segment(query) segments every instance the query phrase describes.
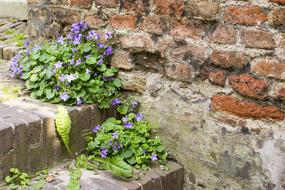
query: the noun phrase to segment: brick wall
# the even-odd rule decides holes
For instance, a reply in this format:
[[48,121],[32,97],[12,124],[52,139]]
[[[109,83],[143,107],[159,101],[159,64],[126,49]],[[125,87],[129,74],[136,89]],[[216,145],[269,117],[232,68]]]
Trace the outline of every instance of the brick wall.
[[[285,83],[285,0],[279,0],[104,0],[28,0],[29,6],[29,36],[34,37],[39,36],[53,38],[68,30],[71,23],[82,20],[99,31],[112,31],[115,35],[115,44],[116,50],[111,64],[121,69],[119,76],[123,79],[123,86],[127,91],[132,92],[145,103],[145,111],[148,116],[163,125],[161,133],[169,147],[188,170],[189,184],[201,187],[209,185],[215,187],[223,184],[227,187],[235,188],[250,189],[285,186],[280,177],[272,173],[282,173],[283,169],[276,167],[276,171],[271,171],[267,174],[255,174],[260,177],[269,176],[270,181],[262,180],[263,185],[251,186],[255,177],[246,177],[252,175],[251,169],[247,170],[242,168],[256,168],[262,165],[268,173],[264,163],[275,162],[264,156],[269,152],[261,147],[255,148],[260,139],[267,139],[284,124]],[[200,160],[201,156],[194,147],[193,143],[208,144],[201,140],[204,137],[210,141],[212,137],[205,133],[205,128],[210,127],[214,136],[219,139],[228,131],[234,132],[237,143],[232,139],[218,140],[218,144],[228,143],[234,145],[241,143],[239,138],[246,138],[241,146],[245,149],[249,145],[260,157],[260,164],[253,160],[249,161],[252,166],[246,166],[247,158],[241,158],[243,164],[237,172],[234,166],[230,169],[220,170],[219,162],[225,157],[224,149],[232,149],[227,145],[223,145],[221,149],[215,151],[216,156],[210,155],[211,159],[204,155],[207,161],[216,163],[215,167]],[[203,168],[205,164],[208,171],[205,175],[214,171],[230,177],[222,182],[202,176],[202,171],[187,162],[200,163]],[[202,135],[201,139],[191,140],[196,137],[189,128],[189,124]],[[211,143],[199,149],[210,152],[214,148]],[[238,186],[232,181],[241,180],[249,186]],[[171,144],[183,147],[182,144],[190,145],[179,150]],[[252,137],[240,137],[239,134],[250,134]],[[279,160],[285,159],[284,150]],[[182,139],[183,134],[187,134],[188,138]],[[248,149],[247,155],[252,155]],[[179,131],[174,127],[180,127]]]

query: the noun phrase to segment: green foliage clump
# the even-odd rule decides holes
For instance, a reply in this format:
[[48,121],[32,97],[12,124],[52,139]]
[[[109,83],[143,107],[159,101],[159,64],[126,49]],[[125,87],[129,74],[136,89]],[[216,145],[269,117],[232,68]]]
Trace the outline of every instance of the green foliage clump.
[[88,133],[86,138],[87,142],[87,152],[91,159],[103,164],[100,166],[104,169],[111,170],[114,175],[125,177],[131,177],[133,172],[132,167],[145,170],[149,167],[152,161],[162,164],[166,164],[167,155],[166,151],[159,137],[155,135],[156,126],[144,120],[142,113],[128,112],[130,111],[137,110],[138,102],[135,101],[131,103],[128,101],[124,102],[117,99],[114,104],[118,105],[118,110],[125,114],[121,120],[114,118],[107,119],[102,125],[98,125],[91,130],[93,131]]
[[63,107],[62,106],[58,108],[58,112],[55,117],[56,129],[62,140],[69,153],[71,153],[69,146],[69,136],[71,128],[71,120],[67,110]]
[[71,178],[68,184],[66,189],[69,190],[80,190],[80,179],[82,175],[82,171],[78,168],[74,168],[76,169],[72,169],[70,174]]
[[17,189],[19,187],[26,187],[30,185],[30,178],[27,173],[22,172],[18,169],[16,168],[12,168],[8,171],[10,171],[10,175],[5,177],[5,181],[8,186],[9,184],[9,188],[12,189]]
[[52,103],[60,103],[66,105],[79,105],[83,103],[92,104],[98,102],[101,108],[108,108],[111,102],[118,94],[121,86],[121,81],[116,76],[118,69],[108,65],[113,51],[111,44],[112,36],[109,32],[102,37],[84,23],[80,22],[72,25],[70,33],[66,37],[60,36],[57,41],[48,42],[32,47],[27,42],[25,53],[20,54],[15,56],[12,60],[11,68],[12,76],[17,76],[24,80],[26,88],[30,91],[31,97]]

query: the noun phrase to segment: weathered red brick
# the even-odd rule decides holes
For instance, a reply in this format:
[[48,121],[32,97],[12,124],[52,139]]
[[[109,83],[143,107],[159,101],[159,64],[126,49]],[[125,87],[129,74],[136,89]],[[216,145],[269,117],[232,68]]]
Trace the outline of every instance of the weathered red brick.
[[242,69],[247,63],[247,59],[244,55],[243,53],[234,51],[227,51],[214,49],[211,55],[211,63],[213,63],[213,64],[227,69],[231,68]]
[[275,26],[285,26],[285,8],[276,8],[278,9],[273,9],[272,12],[271,23]]
[[283,120],[284,118],[284,114],[278,107],[271,105],[257,104],[252,102],[241,100],[232,96],[224,95],[216,95],[211,98],[211,106],[212,110],[216,112],[216,111],[227,112],[244,118],[263,119]]
[[122,1],[122,7],[128,11],[129,12],[135,13],[139,13],[148,12],[149,7],[149,3],[147,1],[143,0],[126,0]]
[[263,100],[267,98],[268,92],[268,85],[266,81],[264,80],[260,80],[253,77],[248,74],[243,74],[239,75],[234,75],[229,77],[229,85],[237,92],[242,95],[246,97],[254,98],[259,100]]
[[84,8],[90,8],[92,4],[92,1],[94,0],[70,0],[70,5],[72,6],[76,6]]
[[270,2],[278,3],[279,4],[284,5],[285,4],[285,0],[270,0]]
[[171,48],[174,48],[176,45],[175,41],[170,37],[162,37],[164,38],[159,38],[156,44],[156,50],[160,52],[164,52]]
[[183,13],[184,5],[183,0],[154,0],[155,10],[155,11],[157,14],[166,15],[174,15],[180,17]]
[[96,29],[101,27],[105,25],[106,24],[102,19],[97,16],[86,16],[85,21],[90,27],[95,28],[96,28]]
[[222,70],[217,70],[213,71],[209,71],[208,76],[210,82],[216,85],[223,87],[225,86],[226,78],[226,72]]
[[189,37],[195,39],[201,39],[205,34],[204,28],[200,25],[182,20],[184,21],[178,21],[174,23],[171,24],[172,27],[170,31],[170,34],[175,37]]
[[273,37],[273,34],[270,32],[259,30],[249,30],[245,29],[241,31],[241,40],[245,47],[252,48],[272,49],[273,49],[276,47],[276,43]]
[[237,35],[236,31],[233,26],[228,25],[224,25],[218,24],[220,25],[217,25],[213,32],[210,34],[210,38],[211,42],[225,44],[235,44],[236,42],[236,35]]
[[182,81],[186,82],[190,82],[192,78],[192,72],[191,67],[187,64],[182,64],[178,63],[180,64],[175,64],[167,66],[166,69],[166,75],[170,77],[171,78]]
[[240,24],[251,25],[258,25],[268,20],[268,18],[267,14],[260,6],[254,5],[248,5],[240,6],[232,5],[226,8],[224,16],[225,20],[230,21],[234,23]]
[[257,58],[252,61],[251,66],[251,72],[258,74],[265,77],[271,77],[279,79],[285,79],[285,64],[283,63],[281,63],[277,60],[273,58],[267,57],[265,58]]
[[143,21],[141,25],[140,24],[140,29],[147,32],[159,34],[162,34],[162,31],[160,19],[158,16],[147,16],[143,18]]
[[97,5],[109,8],[113,8],[118,7],[119,3],[119,1],[117,0],[95,0],[96,4]]
[[113,27],[124,28],[129,28],[134,29],[136,27],[136,23],[137,19],[135,16],[131,15],[116,15],[111,18],[110,22]]
[[154,43],[151,38],[150,35],[148,35],[140,33],[135,33],[137,34],[129,34],[121,36],[119,39],[122,45],[122,47],[127,49],[134,50],[145,50],[151,52],[153,52],[155,48],[154,45]]
[[279,44],[279,45],[281,48],[285,48],[285,33],[283,33],[282,35],[281,33],[281,38]]

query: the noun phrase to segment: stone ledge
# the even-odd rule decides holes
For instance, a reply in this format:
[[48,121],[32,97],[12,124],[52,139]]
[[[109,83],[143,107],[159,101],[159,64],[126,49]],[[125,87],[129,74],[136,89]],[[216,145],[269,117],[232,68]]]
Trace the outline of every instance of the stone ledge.
[[14,18],[22,20],[26,20],[27,18],[28,12],[27,1],[25,0],[0,0],[0,17],[10,18]]
[[[0,181],[8,174],[11,167],[16,167],[27,172],[41,169],[52,166],[57,162],[59,162],[69,157],[68,153],[60,141],[55,129],[54,116],[58,105],[53,105],[23,98],[20,98],[5,102],[0,104],[0,157]],[[111,109],[107,110],[101,110],[95,105],[88,105],[90,106],[74,107],[66,107],[70,114],[73,126],[72,127],[70,135],[70,146],[73,153],[78,153],[84,150],[84,138],[81,138],[85,130],[90,130],[97,124],[101,123],[110,116],[115,116],[115,112]]]

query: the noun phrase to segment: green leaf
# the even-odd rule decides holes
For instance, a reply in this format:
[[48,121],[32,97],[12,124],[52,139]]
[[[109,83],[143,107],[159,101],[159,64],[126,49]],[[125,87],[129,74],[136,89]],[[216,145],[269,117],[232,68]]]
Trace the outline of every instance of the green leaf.
[[69,116],[68,111],[63,107],[59,107],[58,110],[58,112],[55,117],[56,129],[59,134],[61,137],[63,141],[63,142],[67,149],[70,154],[71,154],[71,152],[69,146],[69,135],[71,128],[71,120]]
[[123,115],[127,113],[129,108],[126,104],[121,104],[123,105],[118,106],[117,111],[121,114]]
[[85,63],[90,64],[96,64],[97,61],[95,57],[91,57],[85,61],[87,62]]
[[44,187],[45,181],[42,179],[40,180],[32,186],[32,190],[40,190]]
[[122,84],[121,80],[117,78],[114,80],[113,79],[113,83],[115,87],[120,88]]
[[32,74],[31,78],[30,76],[30,81],[33,82],[37,81],[38,79],[38,75],[36,74]]
[[47,100],[48,99],[52,99],[55,95],[55,91],[50,89],[48,89],[45,91],[46,95]]
[[80,169],[78,168],[74,169],[71,172],[71,180],[69,182],[67,186],[67,190],[80,190],[80,179],[82,175],[82,173]]

